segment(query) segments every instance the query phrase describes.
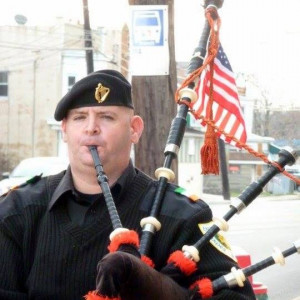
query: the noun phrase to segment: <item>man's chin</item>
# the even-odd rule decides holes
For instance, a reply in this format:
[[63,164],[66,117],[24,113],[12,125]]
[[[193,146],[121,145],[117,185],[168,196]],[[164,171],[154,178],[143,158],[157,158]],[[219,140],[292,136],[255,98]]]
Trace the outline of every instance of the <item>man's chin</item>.
[[[90,157],[86,157],[83,162],[86,166],[90,166],[95,167],[95,164],[93,159],[90,155]],[[99,159],[102,166],[103,166],[104,161],[103,160],[99,155]]]
[[95,167],[95,166],[94,162],[92,158],[88,158],[84,160],[83,163],[85,165],[91,167],[91,166],[94,167]]
[[[77,162],[77,163],[81,163],[83,166],[92,167],[90,166],[95,167],[95,166],[91,152],[89,151],[87,147],[84,147],[86,148],[82,151],[81,151],[80,155],[77,156],[80,161],[81,162]],[[104,159],[102,159],[102,157],[101,152],[99,156],[99,151],[98,149],[98,154],[100,159],[100,163],[102,164],[104,163]],[[76,165],[76,161],[74,162]]]
[[79,164],[83,167],[91,167],[95,168],[95,165],[92,157],[89,153],[85,153],[85,154],[81,156],[78,160],[79,161],[74,161],[75,164]]

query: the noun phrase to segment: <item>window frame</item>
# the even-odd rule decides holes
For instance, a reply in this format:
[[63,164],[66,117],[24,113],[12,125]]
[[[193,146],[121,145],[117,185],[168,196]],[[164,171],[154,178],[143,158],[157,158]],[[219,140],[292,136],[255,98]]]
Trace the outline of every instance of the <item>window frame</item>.
[[[8,75],[8,71],[0,71],[0,85],[2,88],[2,86],[6,87],[6,95],[1,95],[0,93],[0,100],[6,100],[8,99],[9,91]],[[3,79],[2,81],[2,77],[1,75],[4,74],[4,77],[5,77],[6,74],[6,78],[3,78]],[[6,79],[6,82],[5,80]]]
[[[74,75],[68,75],[67,78],[67,91],[69,92],[73,86],[76,82],[77,77]],[[71,77],[73,79],[74,77],[74,82],[71,86],[70,81]]]

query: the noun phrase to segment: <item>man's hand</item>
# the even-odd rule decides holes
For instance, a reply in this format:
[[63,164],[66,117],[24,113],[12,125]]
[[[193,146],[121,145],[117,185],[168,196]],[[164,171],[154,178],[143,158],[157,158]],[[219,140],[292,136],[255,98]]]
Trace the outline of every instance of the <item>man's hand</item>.
[[111,298],[120,296],[122,300],[141,300],[182,300],[189,299],[189,292],[180,286],[169,277],[158,272],[147,265],[138,258],[130,254],[118,251],[107,255],[99,262],[97,267],[98,273],[96,281],[96,289],[99,294],[110,297]]

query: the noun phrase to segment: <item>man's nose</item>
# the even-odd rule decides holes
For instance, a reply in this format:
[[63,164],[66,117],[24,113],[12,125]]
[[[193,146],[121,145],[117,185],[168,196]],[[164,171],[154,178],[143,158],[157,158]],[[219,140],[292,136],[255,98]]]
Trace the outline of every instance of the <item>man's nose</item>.
[[90,116],[88,119],[87,125],[86,127],[86,131],[88,135],[92,135],[97,134],[100,132],[100,128],[98,123],[96,122],[96,118],[94,116]]

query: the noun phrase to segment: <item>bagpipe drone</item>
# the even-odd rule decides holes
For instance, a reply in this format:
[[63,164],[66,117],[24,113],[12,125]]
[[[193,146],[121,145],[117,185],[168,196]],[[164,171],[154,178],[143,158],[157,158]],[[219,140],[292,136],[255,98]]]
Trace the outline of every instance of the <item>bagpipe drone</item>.
[[[203,174],[216,173],[216,162],[210,160],[218,155],[215,151],[216,145],[211,138],[221,134],[235,142],[237,146],[246,150],[252,154],[256,152],[240,140],[219,128],[211,118],[212,113],[205,117],[198,115],[193,106],[197,98],[196,90],[199,77],[204,68],[210,66],[211,84],[207,87],[210,100],[213,96],[213,62],[217,54],[220,45],[218,35],[220,24],[218,9],[222,7],[224,0],[205,0],[204,4],[206,20],[203,31],[188,68],[188,76],[176,93],[175,99],[179,106],[177,114],[172,122],[164,153],[165,158],[163,166],[155,171],[158,182],[149,216],[141,220],[142,233],[140,239],[135,231],[123,228],[108,184],[108,180],[103,170],[96,146],[89,146],[94,161],[98,182],[102,189],[113,227],[113,231],[110,235],[110,243],[109,248],[110,253],[118,251],[128,252],[144,262],[148,266],[154,266],[149,254],[155,234],[160,230],[161,224],[158,218],[166,190],[169,182],[174,180],[175,176],[174,172],[170,169],[173,159],[176,159],[185,131],[187,115],[190,111],[197,119],[201,119],[207,126],[207,132],[206,137],[208,141],[201,153]],[[247,207],[252,201],[258,197],[267,183],[277,174],[281,172],[295,181],[298,180],[284,170],[285,165],[292,165],[300,152],[287,147],[280,150],[278,161],[271,162],[265,157],[257,152],[256,155],[265,161],[269,166],[268,170],[257,180],[253,182],[236,198],[232,200],[228,212],[221,218],[213,218],[213,224],[194,245],[186,245],[180,250],[173,252],[170,256],[165,267],[160,271],[167,275],[176,273],[176,276],[170,276],[176,282],[180,282],[184,277],[193,273],[196,269],[196,264],[201,258],[201,249],[221,230],[226,231],[228,227],[227,221]],[[205,279],[196,280],[189,288],[196,291],[194,300],[210,298],[224,288],[230,288],[244,285],[244,281],[250,276],[276,263],[283,264],[286,257],[296,253],[300,253],[300,240],[294,242],[292,247],[282,252],[277,249],[272,256],[243,269],[233,268],[230,273],[215,280]],[[87,300],[98,299],[122,299],[118,296],[111,297],[111,291],[103,290],[100,286],[97,290],[86,295]]]

